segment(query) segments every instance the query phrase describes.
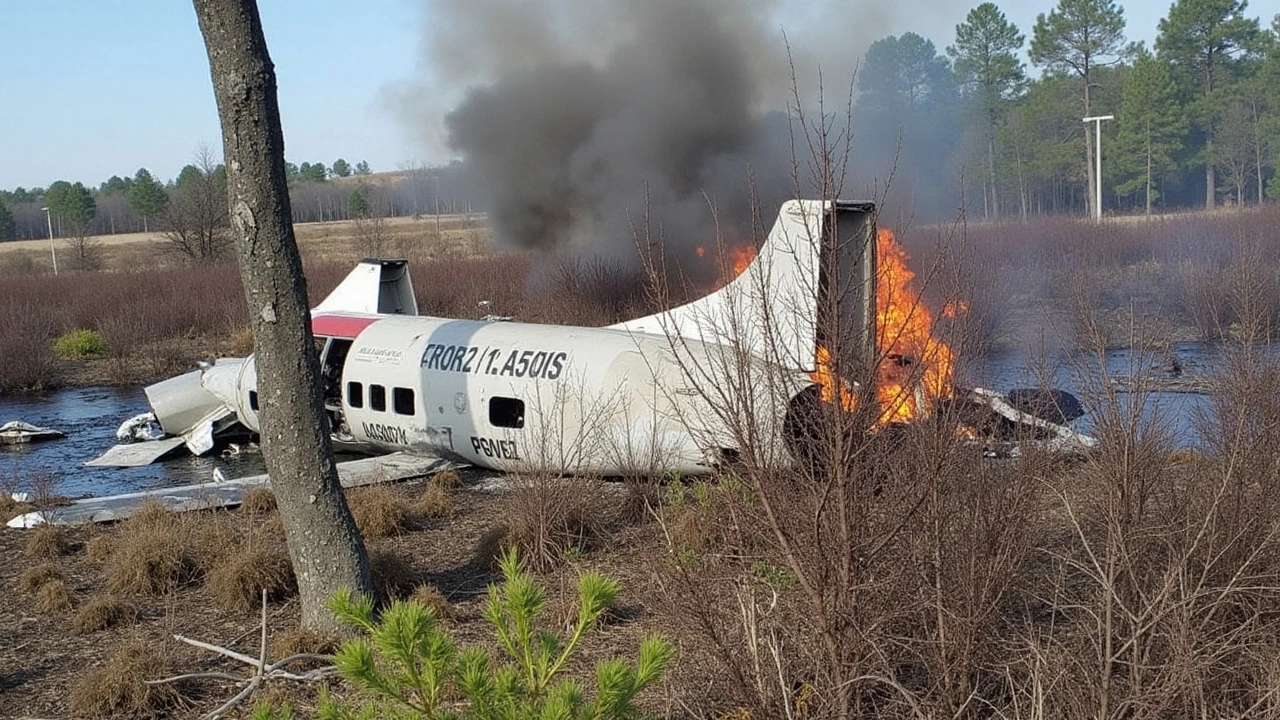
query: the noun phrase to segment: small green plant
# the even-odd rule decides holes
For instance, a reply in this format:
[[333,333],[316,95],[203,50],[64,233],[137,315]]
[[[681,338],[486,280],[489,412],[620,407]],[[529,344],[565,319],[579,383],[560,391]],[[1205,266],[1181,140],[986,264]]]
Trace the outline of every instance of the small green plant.
[[331,600],[330,607],[341,620],[363,631],[367,636],[345,642],[334,660],[341,676],[374,696],[374,703],[356,709],[324,695],[321,699],[319,717],[329,720],[381,717],[420,718],[430,720],[496,718],[519,720],[542,718],[590,718],[603,720],[640,717],[642,713],[633,703],[638,692],[660,678],[674,657],[674,648],[658,635],[643,639],[635,666],[621,659],[604,659],[596,665],[595,694],[590,699],[580,682],[563,674],[584,636],[591,631],[614,602],[620,590],[618,583],[596,572],[585,572],[579,577],[577,622],[564,634],[537,629],[546,606],[546,594],[521,567],[515,551],[509,551],[500,560],[503,584],[490,586],[484,617],[494,629],[505,661],[496,665],[483,648],[458,648],[454,638],[438,625],[433,611],[415,602],[395,602],[376,619],[373,601],[344,591]]
[[55,355],[63,359],[71,359],[103,355],[106,350],[106,343],[102,335],[96,331],[87,329],[78,329],[69,331],[60,336],[53,344],[53,350]]

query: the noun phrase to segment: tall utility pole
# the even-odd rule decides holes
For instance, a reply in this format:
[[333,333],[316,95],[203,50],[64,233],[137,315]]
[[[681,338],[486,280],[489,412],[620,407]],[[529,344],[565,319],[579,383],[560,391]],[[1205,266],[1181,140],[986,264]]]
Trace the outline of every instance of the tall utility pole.
[[58,273],[58,269],[56,257],[56,251],[54,243],[54,238],[51,217],[51,210],[48,206],[40,208],[46,213],[46,215],[48,226],[48,234],[52,260],[53,266],[53,272],[56,276]]
[[1083,117],[1083,122],[1093,122],[1095,126],[1094,158],[1095,162],[1095,193],[1094,214],[1096,222],[1100,222],[1102,215],[1102,186],[1101,163],[1101,142],[1100,127],[1101,121],[1114,119],[1113,115]]

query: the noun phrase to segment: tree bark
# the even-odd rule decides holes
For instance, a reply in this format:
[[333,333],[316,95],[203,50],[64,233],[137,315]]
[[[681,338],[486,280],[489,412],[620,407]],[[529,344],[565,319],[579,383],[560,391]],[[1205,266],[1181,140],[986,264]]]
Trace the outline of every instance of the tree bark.
[[255,339],[263,455],[280,512],[300,594],[303,626],[319,630],[337,629],[337,623],[324,604],[340,587],[367,594],[371,589],[367,555],[339,484],[322,401],[319,364],[311,331],[306,287],[292,226],[284,163],[284,148],[273,64],[270,60],[255,0],[193,0],[208,54],[224,144],[231,220]]

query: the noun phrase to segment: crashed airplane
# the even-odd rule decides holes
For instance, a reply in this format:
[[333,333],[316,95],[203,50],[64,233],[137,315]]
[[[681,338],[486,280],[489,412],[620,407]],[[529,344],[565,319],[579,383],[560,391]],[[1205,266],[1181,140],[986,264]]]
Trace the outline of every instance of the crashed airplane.
[[[418,316],[411,280],[404,261],[364,261],[312,312],[312,326],[321,360],[325,402],[337,448],[372,454],[408,452],[503,471],[536,469],[599,475],[659,473],[706,474],[743,453],[741,437],[754,437],[756,456],[785,464],[794,456],[786,423],[806,396],[857,393],[857,378],[874,376],[878,321],[885,313],[877,304],[877,235],[873,205],[798,200],[785,203],[758,254],[734,277],[708,296],[667,311],[602,328],[535,325],[498,319],[466,320]],[[259,432],[259,409],[271,399],[258,395],[253,357],[204,362],[200,369],[145,388],[151,411],[124,424],[121,438],[141,441],[121,444],[89,464],[129,466],[149,463],[182,446],[199,455]],[[969,405],[974,439],[995,454],[1014,454],[1027,439],[1057,450],[1086,450],[1096,442],[1067,425],[1078,413],[1043,413],[1035,407],[1046,395],[1022,398],[975,390],[940,389],[926,368],[916,387],[900,393],[905,400],[886,404],[886,414],[925,414],[931,403],[916,397],[926,390]],[[838,367],[855,369],[850,380],[832,377],[822,328],[832,326],[828,312],[836,312],[854,351]],[[900,364],[931,359],[891,357]]]

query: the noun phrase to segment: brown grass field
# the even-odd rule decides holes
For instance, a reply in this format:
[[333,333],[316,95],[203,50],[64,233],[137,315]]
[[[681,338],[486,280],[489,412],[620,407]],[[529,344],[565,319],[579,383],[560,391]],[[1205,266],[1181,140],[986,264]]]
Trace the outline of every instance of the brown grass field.
[[[1012,459],[988,460],[956,433],[958,419],[941,410],[930,420],[873,432],[832,404],[823,427],[861,429],[824,435],[818,460],[784,469],[757,466],[748,458],[704,482],[508,476],[498,492],[480,471],[350,493],[382,594],[432,602],[460,641],[496,648],[480,612],[496,550],[517,546],[549,593],[549,626],[565,625],[577,573],[596,568],[621,581],[623,595],[570,670],[589,685],[597,659],[633,656],[644,633],[661,632],[679,648],[676,664],[640,704],[662,718],[1064,718],[1280,717],[1280,365],[1267,344],[1280,325],[1280,209],[1268,209],[1155,222],[1041,222],[899,229],[930,306],[962,298],[969,310],[938,327],[962,354],[1045,339],[1095,359],[1121,345],[1159,357],[1173,337],[1230,340],[1199,427],[1208,443],[1192,450],[1179,444],[1166,423],[1100,380],[1085,396],[1103,449],[1086,459],[1031,453]],[[0,717],[199,717],[236,693],[233,681],[204,679],[159,689],[141,680],[214,670],[246,678],[246,667],[174,641],[175,633],[256,654],[258,590],[268,590],[271,657],[332,645],[297,630],[299,611],[272,497],[260,492],[240,509],[175,516],[153,508],[122,524],[34,532],[0,529],[0,630]],[[0,387],[10,390],[80,382],[139,382],[186,368],[197,356],[245,349],[243,305],[234,267],[190,268],[167,259],[139,270],[34,277],[12,271],[0,286]],[[436,232],[432,218],[396,223],[424,312],[473,318],[479,299],[522,319],[598,325],[651,307],[640,276],[617,267],[498,252],[470,219]],[[312,296],[325,294],[360,254],[352,228],[299,228]],[[106,357],[66,361],[38,351],[74,327],[97,329],[108,340]],[[318,685],[274,680],[229,717],[249,717],[254,700],[289,701],[298,717],[314,717]],[[108,247],[107,268],[151,258],[139,241]],[[336,696],[357,697],[349,684],[328,680]],[[25,509],[0,498],[0,520]],[[0,250],[0,268],[27,252]]]

